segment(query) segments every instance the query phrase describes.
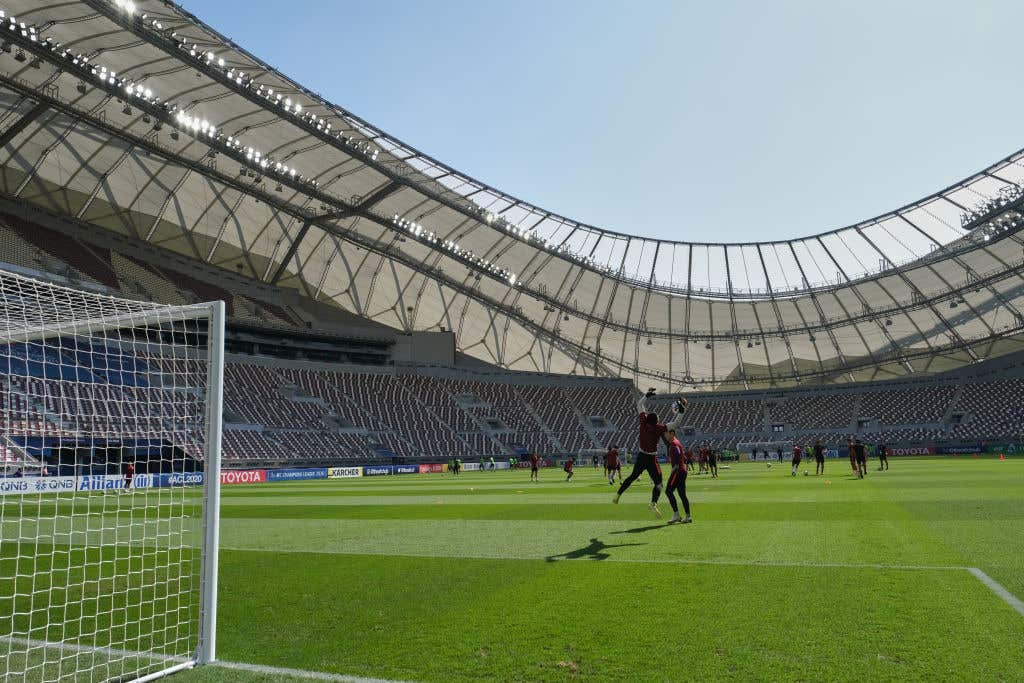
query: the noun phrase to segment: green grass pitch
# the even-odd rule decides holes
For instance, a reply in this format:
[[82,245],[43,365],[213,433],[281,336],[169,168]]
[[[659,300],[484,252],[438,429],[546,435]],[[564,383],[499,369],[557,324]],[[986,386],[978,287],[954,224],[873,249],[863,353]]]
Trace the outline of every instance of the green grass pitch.
[[[613,506],[612,489],[597,470],[581,466],[570,484],[556,468],[542,471],[541,484],[530,484],[527,471],[338,480],[223,488],[219,645],[221,659],[360,676],[426,681],[497,680],[921,680],[1024,681],[1024,617],[962,567],[978,567],[1019,598],[1024,591],[1024,461],[963,458],[892,460],[892,470],[853,480],[843,460],[830,460],[826,477],[788,477],[789,464],[768,470],[763,463],[741,463],[721,472],[720,480],[691,475],[688,488],[696,524],[668,527],[648,512],[649,483],[645,475]],[[283,680],[273,677],[210,668],[181,676],[181,680]]]
[[[571,483],[554,467],[541,471],[541,484],[530,483],[528,471],[384,477],[223,487],[222,494],[218,658],[227,661],[364,677],[424,681],[670,681],[685,680],[790,681],[1024,681],[1024,617],[965,568],[977,567],[1017,597],[1024,597],[1024,460],[958,458],[892,459],[892,469],[855,480],[843,460],[829,460],[827,476],[789,477],[789,466],[742,463],[721,471],[720,480],[692,475],[687,486],[696,524],[666,527],[670,509],[663,497],[661,522],[646,509],[651,487],[645,475],[613,506],[613,490],[598,470],[580,466]],[[279,673],[255,673],[213,666],[174,676],[181,683],[291,681]],[[126,614],[148,610],[144,599],[123,605]],[[52,579],[70,587],[78,578],[68,571]],[[0,569],[9,570],[9,543],[0,550]]]

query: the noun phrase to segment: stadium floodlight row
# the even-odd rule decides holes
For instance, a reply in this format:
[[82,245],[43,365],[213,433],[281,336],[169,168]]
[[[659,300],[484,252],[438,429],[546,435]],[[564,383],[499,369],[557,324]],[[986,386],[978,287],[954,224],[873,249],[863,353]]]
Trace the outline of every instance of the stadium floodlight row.
[[1024,153],[1017,152],[948,188],[881,216],[817,235],[757,243],[716,243],[658,240],[581,224],[523,202],[449,168],[290,80],[171,2],[87,0],[42,6],[30,0],[4,0],[0,36],[0,115],[10,122],[4,132],[0,193],[158,245],[254,279],[284,287],[400,330],[455,331],[461,351],[509,369],[625,377],[664,389],[729,389],[867,380],[930,372],[1018,349],[1024,320],[1022,294]]

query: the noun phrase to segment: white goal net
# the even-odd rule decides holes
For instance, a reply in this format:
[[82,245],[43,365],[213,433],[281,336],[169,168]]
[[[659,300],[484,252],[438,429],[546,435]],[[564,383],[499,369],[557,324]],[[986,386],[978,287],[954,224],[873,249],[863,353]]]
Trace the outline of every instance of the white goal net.
[[0,271],[0,681],[147,681],[214,658],[220,434],[223,365],[223,303],[171,307],[71,290]]

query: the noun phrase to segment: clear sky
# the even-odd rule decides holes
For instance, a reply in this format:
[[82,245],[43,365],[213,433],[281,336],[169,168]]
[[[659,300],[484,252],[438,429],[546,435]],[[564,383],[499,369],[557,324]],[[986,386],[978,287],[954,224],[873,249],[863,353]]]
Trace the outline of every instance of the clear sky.
[[539,206],[600,227],[679,240],[753,240],[797,236],[858,222],[929,194],[1022,147],[1024,88],[1020,88],[1020,27],[1024,25],[1024,1],[870,0],[793,2],[542,0],[291,0],[285,3],[256,0],[185,1],[184,7],[284,73],[418,149],[474,177]]

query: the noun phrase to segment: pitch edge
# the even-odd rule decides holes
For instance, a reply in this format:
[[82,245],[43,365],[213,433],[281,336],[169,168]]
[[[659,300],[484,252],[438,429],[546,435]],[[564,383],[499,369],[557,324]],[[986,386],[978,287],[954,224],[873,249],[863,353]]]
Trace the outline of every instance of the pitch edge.
[[404,683],[387,679],[369,678],[289,668],[217,660],[209,666],[261,673],[270,675],[291,676],[296,678],[343,683]]

